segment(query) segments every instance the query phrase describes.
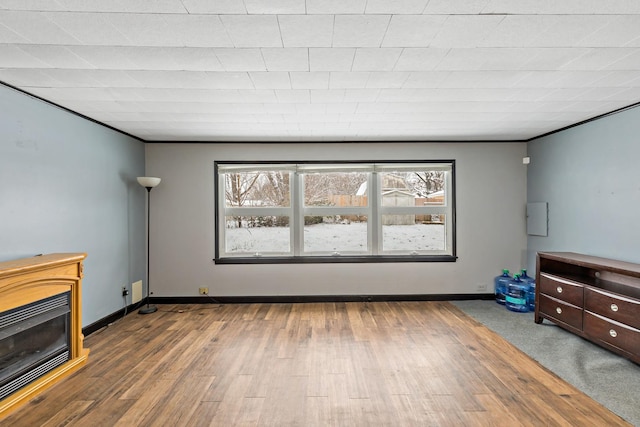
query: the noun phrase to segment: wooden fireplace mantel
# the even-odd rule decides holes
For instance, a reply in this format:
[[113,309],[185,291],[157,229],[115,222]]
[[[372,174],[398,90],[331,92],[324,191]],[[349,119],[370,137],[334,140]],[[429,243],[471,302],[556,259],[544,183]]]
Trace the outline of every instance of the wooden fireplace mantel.
[[86,257],[86,253],[57,253],[4,262],[0,262],[0,312],[10,310],[37,301],[70,291],[70,322],[69,327],[71,339],[69,360],[61,365],[0,401],[0,418],[46,389],[57,381],[69,375],[81,367],[87,362],[89,350],[83,347],[83,340],[81,316],[81,283],[83,275],[83,261]]

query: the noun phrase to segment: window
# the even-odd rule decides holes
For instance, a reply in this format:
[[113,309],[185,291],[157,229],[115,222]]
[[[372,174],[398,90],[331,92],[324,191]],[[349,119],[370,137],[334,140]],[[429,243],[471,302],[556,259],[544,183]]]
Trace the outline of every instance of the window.
[[216,261],[222,263],[279,262],[451,261],[455,261],[454,161],[405,162],[317,163],[259,163],[215,162],[215,175],[217,192],[216,209]]

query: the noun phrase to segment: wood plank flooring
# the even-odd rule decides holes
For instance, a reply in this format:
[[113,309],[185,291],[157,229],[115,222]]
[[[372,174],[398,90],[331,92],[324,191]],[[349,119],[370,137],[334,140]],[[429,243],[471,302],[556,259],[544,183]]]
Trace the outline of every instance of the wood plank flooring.
[[384,302],[378,303],[348,303],[209,305],[160,305],[158,312],[145,316],[134,313],[85,339],[85,346],[91,348],[90,360],[84,368],[0,421],[1,426],[392,426],[623,426],[630,425],[545,369],[448,302]]

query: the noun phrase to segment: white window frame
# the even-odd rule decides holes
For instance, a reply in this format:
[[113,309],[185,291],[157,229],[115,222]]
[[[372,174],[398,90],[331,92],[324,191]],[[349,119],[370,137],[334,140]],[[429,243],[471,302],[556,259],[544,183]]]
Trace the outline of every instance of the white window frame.
[[[215,261],[219,263],[285,263],[308,262],[427,262],[432,261],[451,262],[456,260],[455,223],[455,160],[450,160],[432,161],[343,162],[214,162],[216,189],[216,234]],[[283,216],[289,218],[290,248],[289,252],[247,253],[226,253],[225,248],[226,220],[227,216]],[[290,171],[290,202],[288,207],[227,207],[225,197],[225,180],[220,178],[225,172],[276,171]],[[355,252],[307,252],[304,248],[304,216],[362,215],[367,217],[367,250]],[[441,251],[383,251],[383,215],[407,215],[445,214],[445,249]],[[378,191],[381,185],[381,172],[433,170],[445,170],[444,201],[443,205],[425,206],[382,206],[382,192]],[[367,172],[368,203],[366,207],[304,206],[304,175],[309,172]]]
[[[376,165],[375,175],[376,189],[375,195],[376,199],[375,208],[375,215],[377,228],[374,234],[377,238],[376,253],[384,255],[391,255],[395,254],[406,255],[406,251],[392,251],[383,249],[382,217],[386,215],[429,215],[434,214],[445,215],[447,224],[445,224],[445,249],[441,251],[432,250],[427,252],[432,255],[451,255],[450,251],[454,246],[454,233],[448,223],[453,216],[453,210],[454,204],[451,196],[453,185],[453,166],[445,162],[440,163],[406,163],[402,164],[392,163],[380,165]],[[381,180],[382,172],[389,172],[400,171],[413,172],[417,170],[424,169],[425,164],[430,164],[429,171],[440,170],[445,172],[445,180],[444,193],[445,199],[442,205],[426,206],[384,206],[382,199],[383,195],[381,191],[377,191],[382,185]],[[421,253],[413,252],[408,255],[420,255]]]

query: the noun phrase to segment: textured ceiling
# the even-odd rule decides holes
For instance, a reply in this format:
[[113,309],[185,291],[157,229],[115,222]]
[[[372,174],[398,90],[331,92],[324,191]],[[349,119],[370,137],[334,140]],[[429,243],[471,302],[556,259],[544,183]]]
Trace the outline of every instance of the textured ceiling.
[[640,0],[347,0],[0,0],[0,81],[148,141],[298,141],[525,140],[640,102]]

